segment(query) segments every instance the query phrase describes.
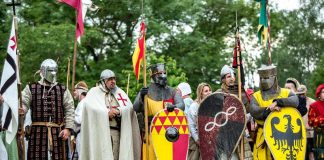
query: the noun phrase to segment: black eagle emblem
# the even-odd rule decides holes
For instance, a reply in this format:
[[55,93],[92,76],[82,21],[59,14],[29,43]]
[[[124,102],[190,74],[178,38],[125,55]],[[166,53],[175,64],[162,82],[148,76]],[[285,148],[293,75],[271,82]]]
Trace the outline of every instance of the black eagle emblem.
[[282,116],[288,120],[288,122],[285,126],[286,131],[284,132],[278,130],[275,126],[275,124],[279,124],[280,123],[280,119],[278,117],[274,117],[271,121],[272,136],[269,136],[274,139],[274,143],[273,145],[278,147],[277,150],[281,150],[282,153],[286,155],[286,160],[296,160],[297,158],[297,154],[294,154],[293,151],[296,151],[297,153],[302,150],[303,145],[302,142],[303,137],[302,134],[302,123],[300,119],[296,119],[297,125],[300,129],[297,133],[293,133],[294,127],[291,123],[291,116],[286,114],[286,115]]

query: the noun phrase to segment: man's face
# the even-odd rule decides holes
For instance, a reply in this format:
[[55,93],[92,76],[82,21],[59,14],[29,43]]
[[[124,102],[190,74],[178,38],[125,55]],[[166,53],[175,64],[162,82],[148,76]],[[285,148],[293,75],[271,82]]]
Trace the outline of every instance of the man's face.
[[324,101],[324,89],[322,89],[319,96],[320,101]]
[[108,89],[110,89],[110,90],[115,88],[116,84],[116,78],[115,77],[111,77],[111,78],[105,80],[105,84]]
[[232,74],[226,74],[224,80],[224,81],[227,87],[228,86],[233,86],[235,82],[235,76]]
[[292,83],[286,83],[285,86],[286,89],[290,89],[291,91],[295,93],[297,90],[295,87],[296,86]]

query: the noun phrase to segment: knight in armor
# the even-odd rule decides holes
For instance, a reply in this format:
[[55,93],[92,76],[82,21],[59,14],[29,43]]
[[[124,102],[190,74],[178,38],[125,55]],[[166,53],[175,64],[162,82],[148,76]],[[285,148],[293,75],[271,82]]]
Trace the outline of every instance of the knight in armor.
[[[182,110],[184,110],[184,104],[181,95],[175,90],[171,87],[167,85],[167,76],[164,64],[155,64],[150,67],[151,74],[150,75],[151,79],[151,83],[148,88],[142,88],[135,99],[134,106],[135,111],[139,113],[144,113],[144,96],[147,95],[147,103],[149,122],[150,123],[154,115],[160,111],[165,108],[167,108],[170,112],[174,110],[174,108],[178,108]],[[149,155],[150,159],[156,159],[153,149],[152,143],[149,143],[149,151],[150,151]],[[147,154],[143,153],[143,159],[147,160],[146,159],[146,155]],[[143,142],[143,148],[145,148],[147,143]],[[164,105],[167,103],[172,104],[170,105]],[[145,152],[145,149],[143,149],[143,152]]]
[[73,98],[79,102],[76,108],[75,113],[75,126],[74,131],[76,138],[74,142],[76,143],[75,151],[73,152],[77,153],[73,155],[73,158],[78,158],[80,154],[80,146],[81,136],[80,132],[81,130],[82,112],[84,105],[83,106],[84,101],[84,97],[85,98],[88,91],[88,87],[86,83],[84,81],[80,81],[75,85],[73,93]]
[[196,91],[197,97],[193,103],[190,106],[187,117],[188,121],[189,128],[190,134],[189,148],[188,155],[188,160],[200,160],[201,158],[199,148],[200,142],[198,132],[198,111],[200,103],[209,95],[212,93],[212,90],[210,85],[206,83],[200,83],[198,86]]
[[298,104],[298,97],[291,91],[289,89],[281,88],[278,85],[277,73],[276,66],[266,66],[258,69],[258,73],[260,77],[260,90],[254,93],[251,100],[250,106],[250,110],[249,110],[251,114],[258,124],[257,135],[254,146],[253,153],[253,160],[268,160],[272,159],[271,153],[265,141],[263,133],[263,126],[265,120],[272,111],[280,111],[280,108],[285,107],[292,107],[296,108]]
[[47,59],[42,62],[40,69],[40,73],[41,79],[37,82],[31,83],[26,86],[22,92],[22,101],[25,114],[29,108],[31,111],[31,118],[32,122],[31,126],[30,137],[28,145],[27,158],[31,160],[38,159],[50,159],[61,160],[67,158],[66,140],[70,137],[70,131],[74,126],[74,104],[72,95],[65,86],[57,82],[57,75],[58,65],[53,59]]
[[[238,98],[238,86],[235,82],[235,74],[234,70],[230,66],[226,65],[225,64],[221,70],[220,76],[221,78],[221,88],[216,91],[216,92],[220,92],[229,93],[236,95]],[[251,148],[249,144],[248,140],[245,135],[244,138],[244,159],[247,160],[252,160],[252,155]],[[242,89],[242,95],[243,103],[247,110],[248,110],[249,106],[249,102],[246,94],[244,89]],[[237,152],[234,153],[232,157],[232,159],[238,159],[238,154],[240,154],[240,149],[238,149]],[[246,116],[247,120],[249,121],[252,119],[250,114],[248,113]],[[248,130],[246,130],[246,135],[248,135]]]
[[87,136],[81,136],[80,160],[100,160],[104,159],[115,160],[138,160],[141,156],[140,149],[141,145],[140,134],[137,118],[132,103],[126,93],[116,85],[116,76],[114,72],[106,68],[100,75],[99,85],[90,89],[83,103],[82,117],[81,134]]
[[317,99],[317,101],[311,104],[309,112],[308,117],[309,122],[308,122],[311,127],[314,127],[314,140],[313,138],[314,146],[314,155],[316,160],[323,160],[324,158],[324,140],[323,142],[324,136],[324,84],[321,84],[317,87],[315,95]]

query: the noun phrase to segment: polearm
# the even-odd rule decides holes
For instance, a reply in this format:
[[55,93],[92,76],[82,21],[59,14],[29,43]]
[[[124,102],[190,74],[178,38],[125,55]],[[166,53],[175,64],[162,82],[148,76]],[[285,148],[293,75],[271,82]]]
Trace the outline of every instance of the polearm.
[[17,140],[18,140],[17,145],[19,153],[18,155],[20,160],[25,160],[25,147],[24,136],[25,138],[24,124],[25,114],[22,107],[22,96],[21,92],[22,90],[20,78],[20,55],[18,49],[18,24],[16,16],[16,6],[20,5],[22,3],[18,2],[16,4],[14,0],[12,0],[11,3],[7,3],[7,6],[12,6],[13,12],[14,25],[16,38],[16,43],[17,47],[16,52],[18,65],[17,68],[17,75],[18,85],[17,83],[18,91],[19,107],[18,111],[19,115],[18,125]]
[[[150,146],[148,127],[148,113],[147,98],[148,98],[146,94],[144,97],[144,114],[145,120],[144,118],[145,122],[144,121],[145,125],[145,132],[146,148],[146,159],[149,160],[149,144]],[[145,50],[145,46],[144,44],[144,48],[143,65],[143,81],[145,89],[147,87],[146,74],[146,57]],[[145,38],[145,29],[143,33],[141,33]]]
[[[239,28],[237,22],[237,10],[236,12],[236,29],[235,44],[235,48],[237,55],[236,59],[237,63],[238,75],[238,95],[240,100],[242,101],[242,93],[241,86],[242,88],[241,77],[241,49],[239,43],[240,39],[239,36]],[[241,151],[241,160],[244,160],[244,138],[242,134],[240,149]]]

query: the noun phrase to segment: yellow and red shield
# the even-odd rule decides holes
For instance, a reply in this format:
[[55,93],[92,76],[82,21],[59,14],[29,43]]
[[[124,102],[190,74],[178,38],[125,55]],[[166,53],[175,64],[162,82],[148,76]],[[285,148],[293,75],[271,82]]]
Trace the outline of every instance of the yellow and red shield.
[[168,112],[165,108],[156,114],[152,120],[151,131],[152,140],[153,146],[157,159],[164,160],[187,160],[187,155],[189,143],[189,130],[186,117],[183,111],[179,109],[175,108],[173,112]]
[[295,108],[289,107],[284,107],[278,112],[271,112],[267,118],[264,124],[264,134],[266,142],[274,158],[278,160],[286,159],[303,160],[305,159],[306,145],[306,141],[307,139],[306,134],[306,130],[301,116],[299,112]]

